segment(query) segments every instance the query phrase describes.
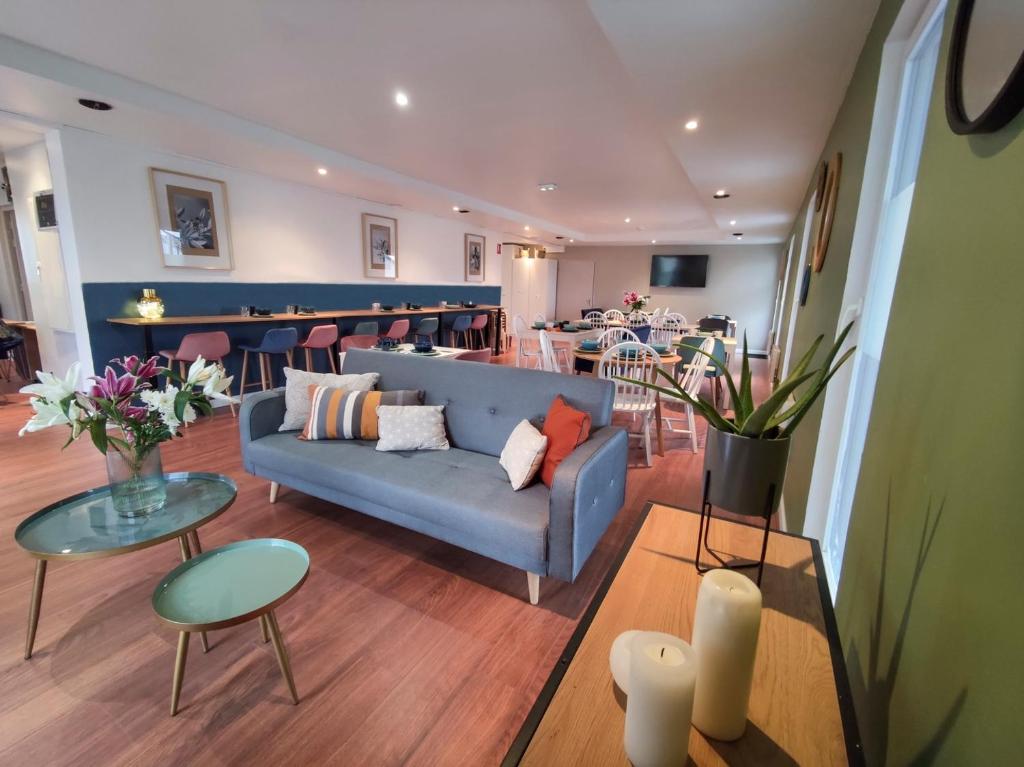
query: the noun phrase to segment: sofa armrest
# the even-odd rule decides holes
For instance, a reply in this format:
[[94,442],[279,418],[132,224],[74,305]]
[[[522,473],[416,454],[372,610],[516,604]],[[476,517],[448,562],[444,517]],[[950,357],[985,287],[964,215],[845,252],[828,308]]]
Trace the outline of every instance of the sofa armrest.
[[555,473],[549,500],[548,575],[570,582],[574,580],[602,535],[624,504],[628,446],[627,434],[623,428],[608,426],[597,430],[559,465]]
[[283,388],[279,388],[245,395],[239,414],[239,424],[241,444],[244,452],[246,444],[269,434],[277,432],[284,420],[285,408],[285,396]]

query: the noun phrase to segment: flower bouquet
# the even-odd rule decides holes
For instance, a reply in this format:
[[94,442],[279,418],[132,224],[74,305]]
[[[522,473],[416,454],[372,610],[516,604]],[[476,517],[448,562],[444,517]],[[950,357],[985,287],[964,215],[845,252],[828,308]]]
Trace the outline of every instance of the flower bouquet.
[[[159,450],[160,443],[179,435],[179,426],[193,422],[199,413],[211,414],[213,401],[234,402],[228,392],[232,379],[219,364],[208,364],[201,356],[194,362],[184,378],[170,369],[158,367],[155,356],[144,362],[134,355],[111,361],[122,370],[120,375],[108,364],[103,376],[93,376],[88,394],[76,390],[80,367],[76,362],[62,379],[50,373],[37,372],[39,383],[23,387],[20,392],[30,395],[34,415],[19,432],[19,436],[61,424],[67,425],[71,432],[65,447],[87,432],[96,448],[105,455],[114,508],[125,517],[144,516],[162,507],[167,497]],[[150,381],[160,375],[166,376],[165,388],[159,389]],[[114,426],[120,434],[110,432]]]
[[629,308],[630,313],[642,311],[646,306],[650,300],[650,296],[644,296],[633,290],[623,291],[623,305]]

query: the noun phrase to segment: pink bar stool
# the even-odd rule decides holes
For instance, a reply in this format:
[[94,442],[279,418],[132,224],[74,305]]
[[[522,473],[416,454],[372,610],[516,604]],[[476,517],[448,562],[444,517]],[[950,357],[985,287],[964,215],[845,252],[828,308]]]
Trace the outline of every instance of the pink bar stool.
[[326,350],[328,362],[332,373],[337,373],[333,352],[333,346],[338,340],[339,335],[337,326],[333,324],[325,324],[313,327],[305,340],[298,345],[304,349],[306,367],[306,371],[313,371],[313,364],[312,351],[316,349],[322,349]]
[[[169,366],[173,367],[173,363],[177,361],[179,374],[184,378],[186,374],[185,365],[193,363],[200,356],[208,362],[218,363],[223,369],[223,360],[231,351],[230,339],[225,331],[212,331],[185,334],[177,350],[161,350],[159,354],[168,359]],[[233,417],[235,413],[235,406],[231,402],[230,407]],[[230,389],[226,392],[230,397]]]
[[485,348],[485,349],[466,351],[457,355],[456,359],[463,361],[483,363],[491,363],[492,354],[490,349]]
[[475,334],[479,341],[481,349],[489,348],[484,334],[484,330],[487,326],[489,318],[487,314],[479,314],[473,317],[470,326],[470,338],[474,337],[472,332],[476,330]]
[[402,341],[409,331],[410,327],[410,321],[407,319],[398,319],[393,322],[385,336],[391,338]]
[[364,334],[356,335],[355,334],[341,338],[340,343],[340,349],[342,354],[352,348],[367,349],[374,347],[378,341],[377,335],[368,335]]

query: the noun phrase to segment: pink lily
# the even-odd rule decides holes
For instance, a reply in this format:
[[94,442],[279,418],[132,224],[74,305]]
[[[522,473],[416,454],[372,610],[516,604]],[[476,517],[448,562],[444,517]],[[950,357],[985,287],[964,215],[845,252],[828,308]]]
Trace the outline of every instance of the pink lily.
[[135,388],[137,381],[135,377],[128,373],[118,377],[112,367],[107,366],[103,378],[95,376],[91,377],[96,381],[100,396],[106,399],[113,400],[123,397],[131,393]]

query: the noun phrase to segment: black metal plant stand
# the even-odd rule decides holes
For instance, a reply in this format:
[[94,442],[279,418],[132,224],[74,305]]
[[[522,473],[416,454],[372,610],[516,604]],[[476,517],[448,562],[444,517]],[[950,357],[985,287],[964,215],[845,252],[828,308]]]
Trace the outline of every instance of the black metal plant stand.
[[729,569],[742,569],[757,568],[756,584],[760,587],[767,548],[772,514],[776,492],[776,487],[774,483],[770,484],[766,500],[764,515],[764,533],[759,560],[755,562],[727,562],[708,545],[708,538],[712,517],[712,505],[708,500],[711,481],[711,472],[706,470],[701,507],[696,554],[694,562],[696,569],[702,575],[715,567],[701,565],[702,548],[716,560],[721,567]]

